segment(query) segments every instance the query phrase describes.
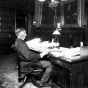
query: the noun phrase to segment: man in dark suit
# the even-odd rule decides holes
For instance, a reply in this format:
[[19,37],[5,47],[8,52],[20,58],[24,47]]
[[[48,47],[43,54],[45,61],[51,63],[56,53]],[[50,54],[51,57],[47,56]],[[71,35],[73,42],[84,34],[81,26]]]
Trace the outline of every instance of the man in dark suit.
[[26,59],[27,60],[25,63],[25,60],[22,64],[22,67],[26,67],[24,66],[28,67],[28,63],[32,60],[33,60],[37,59],[38,61],[38,63],[40,63],[42,67],[46,69],[42,77],[40,82],[39,83],[41,86],[42,84],[47,82],[50,76],[52,70],[52,66],[50,62],[43,59],[42,60],[43,56],[45,56],[48,52],[47,51],[41,52],[43,53],[38,53],[38,54],[28,48],[28,47],[24,40],[25,40],[27,33],[26,35],[26,30],[23,28],[17,28],[15,31],[17,38],[15,42],[15,45],[18,49],[23,55]]

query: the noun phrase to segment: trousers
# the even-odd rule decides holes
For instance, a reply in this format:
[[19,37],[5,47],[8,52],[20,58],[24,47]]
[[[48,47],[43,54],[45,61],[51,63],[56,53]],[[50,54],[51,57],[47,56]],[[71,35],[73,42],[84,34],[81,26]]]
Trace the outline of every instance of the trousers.
[[43,83],[47,82],[51,74],[52,70],[52,65],[49,61],[43,60],[40,61],[40,62],[43,68],[45,68],[45,71],[41,79],[41,83]]
[[[38,62],[38,66],[41,65],[39,66],[45,69],[45,70],[41,79],[41,83],[47,82],[51,74],[52,70],[52,65],[49,61],[45,60],[39,60]],[[29,62],[22,62],[20,63],[22,68],[28,68],[29,70],[30,64]]]

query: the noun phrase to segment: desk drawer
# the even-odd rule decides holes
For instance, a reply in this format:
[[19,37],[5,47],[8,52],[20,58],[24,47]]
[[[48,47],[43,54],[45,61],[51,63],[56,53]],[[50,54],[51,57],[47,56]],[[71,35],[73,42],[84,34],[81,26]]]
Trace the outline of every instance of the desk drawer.
[[61,66],[70,70],[71,70],[71,68],[70,63],[67,63],[58,59],[52,58],[50,58],[51,63],[54,63]]
[[53,83],[54,83],[62,88],[71,88],[69,87],[70,85],[70,71],[67,69],[61,66],[55,65],[57,64],[53,64],[53,68],[52,75],[53,79],[52,77]]

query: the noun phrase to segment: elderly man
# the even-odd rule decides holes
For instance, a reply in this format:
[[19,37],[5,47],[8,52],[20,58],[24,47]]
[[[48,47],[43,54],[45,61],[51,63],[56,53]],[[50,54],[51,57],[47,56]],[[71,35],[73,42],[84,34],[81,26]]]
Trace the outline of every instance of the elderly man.
[[[26,30],[23,28],[17,28],[15,31],[15,33],[17,37],[16,42],[15,40],[15,45],[18,49],[23,55],[27,60],[28,61],[24,63],[27,63],[26,65],[28,68],[28,64],[30,60],[34,60],[37,59],[38,60],[38,64],[39,62],[44,69],[45,67],[45,71],[42,77],[40,82],[37,82],[41,85],[43,85],[44,83],[44,86],[46,82],[47,84],[47,80],[48,81],[52,70],[52,66],[50,62],[43,59],[42,60],[43,56],[44,56],[49,52],[44,51],[44,52],[38,54],[28,48],[28,47],[24,40],[25,40],[27,33],[26,35]],[[22,64],[24,65],[26,64]]]

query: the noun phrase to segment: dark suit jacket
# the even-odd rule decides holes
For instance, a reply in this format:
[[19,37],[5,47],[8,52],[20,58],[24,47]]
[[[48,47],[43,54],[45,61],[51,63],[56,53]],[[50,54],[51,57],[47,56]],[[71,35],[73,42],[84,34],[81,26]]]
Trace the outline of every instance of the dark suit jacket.
[[39,54],[36,53],[29,49],[27,45],[23,40],[19,39],[18,38],[15,42],[15,45],[20,52],[22,53],[26,60],[27,60],[29,61],[27,62],[25,62],[25,59],[23,62],[22,60],[21,66],[24,67],[28,65],[29,63],[28,62],[30,62],[31,60],[40,59],[41,58]]

